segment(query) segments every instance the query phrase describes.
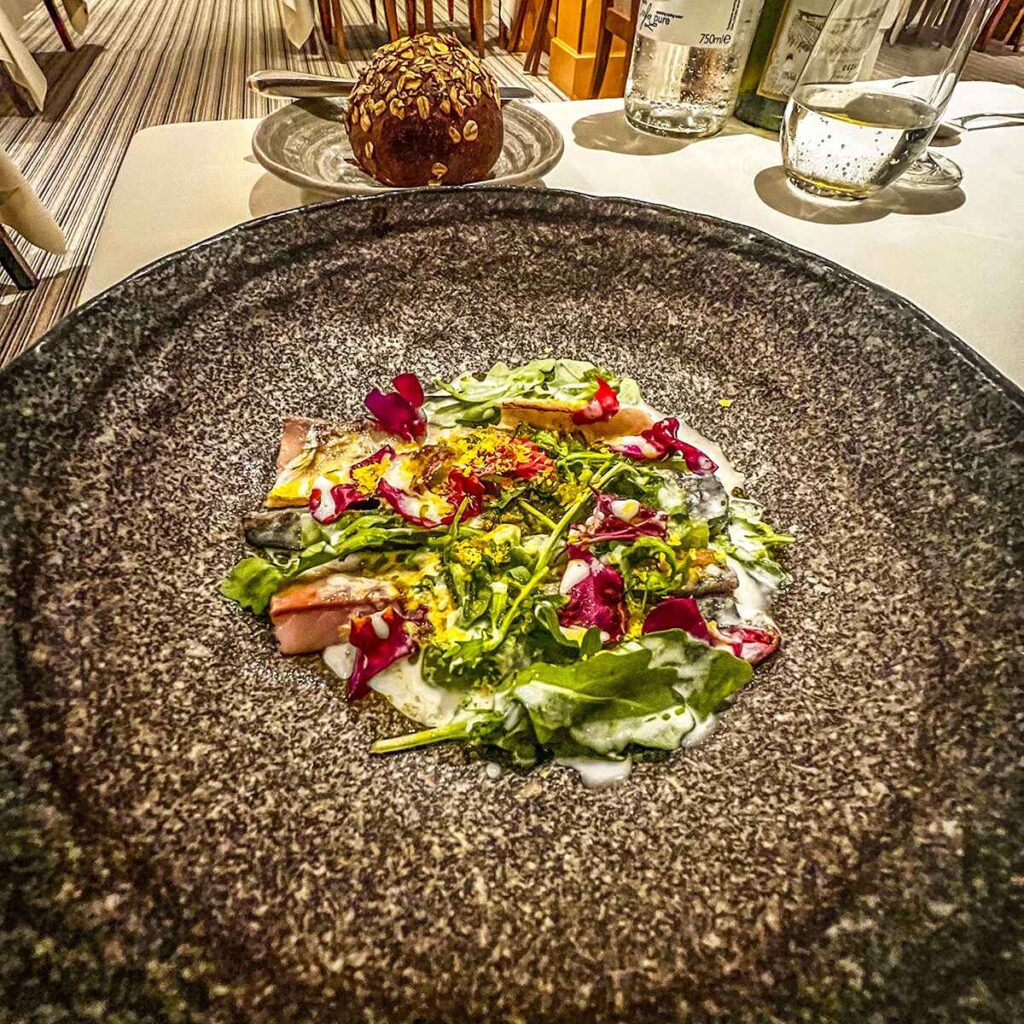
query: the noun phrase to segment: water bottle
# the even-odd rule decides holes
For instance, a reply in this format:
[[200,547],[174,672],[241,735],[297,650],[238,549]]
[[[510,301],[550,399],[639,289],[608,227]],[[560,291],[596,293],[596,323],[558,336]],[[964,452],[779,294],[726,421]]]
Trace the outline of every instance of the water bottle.
[[735,106],[741,75],[752,42],[763,0],[641,0],[635,41],[625,95],[625,117],[635,128],[660,135],[702,137],[718,133]]

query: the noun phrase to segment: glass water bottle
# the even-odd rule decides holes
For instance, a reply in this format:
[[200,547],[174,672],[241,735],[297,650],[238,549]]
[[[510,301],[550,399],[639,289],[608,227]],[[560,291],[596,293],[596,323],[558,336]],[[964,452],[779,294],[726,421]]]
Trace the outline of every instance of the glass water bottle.
[[628,122],[640,130],[662,135],[700,137],[716,134],[734,109],[742,71],[750,48],[763,0],[641,0],[631,64],[625,91],[625,112]]

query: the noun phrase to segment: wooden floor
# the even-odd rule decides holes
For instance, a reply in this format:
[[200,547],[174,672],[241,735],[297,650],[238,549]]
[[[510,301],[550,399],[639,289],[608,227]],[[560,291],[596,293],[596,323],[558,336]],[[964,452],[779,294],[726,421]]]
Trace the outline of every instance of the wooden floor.
[[[69,254],[60,258],[21,244],[33,267],[45,280],[35,292],[25,294],[0,284],[0,365],[15,357],[75,305],[96,238],[107,197],[132,136],[145,127],[166,123],[261,116],[281,104],[261,98],[243,88],[246,75],[261,68],[284,68],[353,76],[386,37],[385,27],[370,22],[368,0],[343,0],[349,56],[347,64],[330,58],[318,39],[299,51],[284,38],[277,0],[99,0],[92,4],[92,22],[76,53],[64,53],[41,3],[21,28],[22,36],[46,73],[49,89],[44,112],[31,118],[18,117],[11,108],[0,108],[0,143],[32,184],[67,236]],[[543,101],[565,98],[544,76],[526,76],[521,58],[499,49],[491,26],[486,64],[500,84],[527,84]],[[465,40],[468,15],[465,0],[457,0],[454,26]],[[442,19],[447,5],[437,2],[434,12]]]
[[[275,67],[353,75],[386,36],[383,26],[370,23],[367,0],[343,0],[350,59],[346,64],[331,60],[318,41],[298,51],[285,39],[276,0],[95,0],[91,25],[76,54],[64,53],[41,4],[27,20],[21,33],[46,73],[50,87],[44,112],[26,119],[0,107],[0,142],[65,230],[69,248],[67,257],[55,257],[23,245],[35,270],[46,280],[29,295],[0,284],[0,366],[18,354],[74,307],[88,265],[109,191],[133,134],[146,127],[164,123],[260,116],[276,105],[244,90],[245,75],[260,68]],[[487,64],[501,84],[527,83],[542,100],[564,99],[545,77],[525,76],[521,58],[497,48],[492,25]],[[964,77],[1024,84],[1024,54],[971,54]],[[457,0],[455,24],[465,39],[468,17],[466,0]],[[435,11],[442,15],[446,5],[435,2]]]

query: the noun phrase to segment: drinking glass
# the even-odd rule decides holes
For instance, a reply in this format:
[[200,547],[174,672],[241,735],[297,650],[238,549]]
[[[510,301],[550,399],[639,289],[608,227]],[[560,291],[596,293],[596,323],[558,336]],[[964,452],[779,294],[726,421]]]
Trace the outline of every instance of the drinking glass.
[[998,0],[925,0],[917,28],[903,31],[894,46],[885,40],[879,26],[887,4],[878,0],[836,0],[786,107],[781,134],[783,164],[791,183],[806,191],[833,199],[866,199],[899,179],[901,186],[938,190],[957,187],[963,174],[953,161],[926,152],[966,60],[988,16]]

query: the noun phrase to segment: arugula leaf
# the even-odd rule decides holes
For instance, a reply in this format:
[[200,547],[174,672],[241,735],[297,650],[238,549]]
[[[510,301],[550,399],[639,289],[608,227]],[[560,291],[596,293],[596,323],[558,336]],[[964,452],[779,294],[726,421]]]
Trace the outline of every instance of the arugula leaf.
[[763,508],[756,502],[749,499],[733,497],[730,501],[729,522],[724,534],[716,538],[713,545],[716,549],[734,558],[757,580],[768,587],[785,588],[791,583],[791,576],[775,558],[778,550],[794,542],[793,536],[778,533],[772,526],[763,520]]
[[[516,747],[521,753],[529,744],[524,717],[538,745],[550,752],[579,751],[580,746],[600,755],[618,754],[632,745],[663,750],[674,750],[688,733],[752,677],[752,666],[724,650],[709,647],[681,630],[667,630],[624,642],[568,665],[535,663],[515,673],[493,697],[491,706],[467,706],[449,726],[377,742],[371,750],[382,753],[456,739],[476,745],[501,745],[514,727]],[[517,706],[526,713],[522,718],[513,713]]]

